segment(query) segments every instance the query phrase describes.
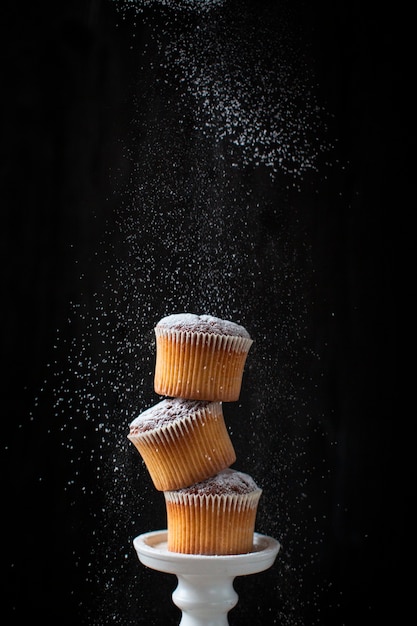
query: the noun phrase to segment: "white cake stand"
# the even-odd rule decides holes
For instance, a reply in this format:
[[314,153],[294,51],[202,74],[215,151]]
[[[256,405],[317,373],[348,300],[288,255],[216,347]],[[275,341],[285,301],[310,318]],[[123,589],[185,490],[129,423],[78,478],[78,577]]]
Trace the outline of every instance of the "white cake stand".
[[233,587],[233,581],[236,576],[253,574],[264,571],[272,566],[280,548],[278,541],[269,536],[254,533],[254,547],[251,553],[235,555],[219,556],[192,555],[167,551],[167,530],[147,532],[135,538],[133,543],[139,559],[145,566],[162,572],[174,574],[178,577],[178,585],[172,595],[173,602],[182,612],[181,626],[228,626],[227,613],[237,604],[238,596]]

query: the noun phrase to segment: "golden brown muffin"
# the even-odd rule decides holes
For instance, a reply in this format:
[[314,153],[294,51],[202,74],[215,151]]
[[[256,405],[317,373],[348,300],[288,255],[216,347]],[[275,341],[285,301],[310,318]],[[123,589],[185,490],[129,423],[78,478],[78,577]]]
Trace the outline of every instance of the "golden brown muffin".
[[214,555],[241,554],[251,552],[253,548],[253,538],[258,504],[262,491],[249,475],[232,469],[225,469],[213,477],[184,489],[164,493],[167,511],[168,541],[168,551],[191,554]]
[[191,485],[217,473],[233,464],[237,458],[225,424],[221,402],[193,401],[180,398],[167,398],[140,414],[130,425],[129,439],[136,447],[143,459],[157,490],[163,491],[174,490]]
[[206,315],[197,315],[185,313],[168,316],[160,320],[155,327],[156,343],[156,359],[154,385],[156,393],[167,396],[192,399],[233,402],[239,398],[246,359],[253,341],[244,327],[233,322]]

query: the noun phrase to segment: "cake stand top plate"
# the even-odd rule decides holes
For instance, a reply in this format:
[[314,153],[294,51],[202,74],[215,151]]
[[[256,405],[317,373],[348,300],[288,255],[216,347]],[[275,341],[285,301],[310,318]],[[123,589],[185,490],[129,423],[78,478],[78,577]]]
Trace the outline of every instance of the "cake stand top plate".
[[146,566],[159,571],[179,575],[236,576],[252,574],[263,571],[272,566],[280,548],[279,542],[275,539],[266,535],[254,533],[253,551],[249,553],[233,555],[197,555],[171,552],[167,548],[167,530],[160,530],[141,534],[133,540],[134,547],[141,562]]

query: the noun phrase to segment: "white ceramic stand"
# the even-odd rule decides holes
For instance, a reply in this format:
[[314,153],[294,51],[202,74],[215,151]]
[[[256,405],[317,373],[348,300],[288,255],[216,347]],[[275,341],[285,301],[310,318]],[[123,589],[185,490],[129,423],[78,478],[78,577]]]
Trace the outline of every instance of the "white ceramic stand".
[[174,603],[182,612],[181,626],[228,626],[227,613],[237,604],[238,596],[233,587],[233,581],[236,576],[258,573],[272,567],[281,545],[274,538],[254,533],[254,548],[251,553],[235,555],[217,556],[191,555],[167,551],[167,530],[162,530],[142,534],[134,539],[133,544],[140,561],[146,566],[159,571],[177,575],[178,585],[172,596]]

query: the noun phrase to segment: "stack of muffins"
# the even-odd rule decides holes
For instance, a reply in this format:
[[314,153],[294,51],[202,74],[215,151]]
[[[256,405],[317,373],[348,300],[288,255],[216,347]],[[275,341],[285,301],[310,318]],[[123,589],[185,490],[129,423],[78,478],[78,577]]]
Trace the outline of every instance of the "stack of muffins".
[[237,458],[223,416],[222,403],[239,399],[244,367],[249,350],[253,342],[245,328],[233,322],[206,315],[183,313],[165,317],[156,324],[156,357],[154,387],[156,393],[167,397],[142,413],[131,423],[128,437],[138,450],[148,470],[156,489],[164,493],[167,513],[168,550],[181,553],[212,555],[248,553],[252,550],[256,514],[261,491],[250,476],[230,468]]

